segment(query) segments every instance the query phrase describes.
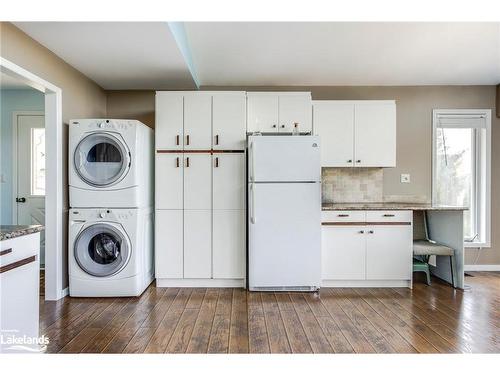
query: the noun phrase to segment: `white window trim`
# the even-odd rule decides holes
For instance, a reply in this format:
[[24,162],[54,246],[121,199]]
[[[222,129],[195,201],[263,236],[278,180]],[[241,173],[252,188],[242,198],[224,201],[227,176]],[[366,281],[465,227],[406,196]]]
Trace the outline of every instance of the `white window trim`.
[[435,163],[437,152],[437,144],[436,139],[437,135],[438,119],[440,115],[453,115],[464,116],[468,115],[484,117],[486,126],[485,155],[486,159],[485,164],[486,172],[484,177],[485,189],[484,204],[485,206],[484,241],[470,242],[464,242],[464,247],[469,248],[487,248],[491,246],[491,109],[433,109],[432,134],[432,201],[435,205],[435,189],[436,167]]

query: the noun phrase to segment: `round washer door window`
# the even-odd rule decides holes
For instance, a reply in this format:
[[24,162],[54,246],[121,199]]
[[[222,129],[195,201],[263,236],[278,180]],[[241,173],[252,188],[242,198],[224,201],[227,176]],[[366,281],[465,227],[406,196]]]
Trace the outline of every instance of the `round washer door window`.
[[94,224],[86,228],[80,233],[75,242],[74,253],[75,258],[80,267],[86,272],[91,275],[99,277],[104,277],[114,275],[123,269],[126,265],[130,256],[130,247],[127,239],[124,234],[113,226],[105,223]]
[[94,133],[83,138],[77,146],[74,155],[74,163],[75,169],[79,176],[87,183],[95,187],[104,187],[112,185],[121,180],[127,174],[130,162],[129,153],[124,144],[117,138],[110,134],[104,133]]

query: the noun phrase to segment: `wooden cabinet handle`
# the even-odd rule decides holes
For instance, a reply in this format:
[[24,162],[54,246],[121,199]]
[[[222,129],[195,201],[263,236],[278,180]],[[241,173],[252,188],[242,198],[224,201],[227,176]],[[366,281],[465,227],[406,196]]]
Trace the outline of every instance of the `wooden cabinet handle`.
[[186,145],[189,145],[190,143],[190,137],[188,134],[186,137]]
[[188,169],[190,165],[189,162],[189,157],[187,157],[186,160],[186,166]]
[[180,136],[178,135],[176,135],[176,145],[179,145],[180,143]]
[[219,145],[219,135],[216,135],[215,138],[215,144],[218,145]]
[[36,261],[36,255],[29,257],[12,263],[4,266],[0,267],[0,274],[17,268],[22,266],[33,262]]
[[12,248],[10,248],[0,251],[0,256],[2,256],[6,255],[10,253],[12,253]]
[[180,164],[180,160],[179,159],[181,158],[177,157],[176,160],[176,168],[179,168]]
[[349,214],[339,214],[336,216],[341,217],[349,217]]
[[395,215],[393,214],[385,214],[382,216],[387,217],[395,217]]
[[218,168],[219,166],[219,159],[217,156],[215,159],[215,168]]

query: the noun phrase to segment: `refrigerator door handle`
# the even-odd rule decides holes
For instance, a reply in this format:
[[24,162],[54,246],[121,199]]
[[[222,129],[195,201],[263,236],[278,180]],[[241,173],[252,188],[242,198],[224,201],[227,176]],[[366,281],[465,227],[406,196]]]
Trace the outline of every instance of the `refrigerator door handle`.
[[250,163],[251,161],[251,167],[250,180],[251,182],[255,181],[255,155],[254,157],[255,151],[255,147],[254,142],[251,142],[250,145],[250,152],[251,158]]
[[250,213],[250,220],[252,224],[254,224],[256,223],[255,206],[255,188],[253,183],[250,184],[251,196],[251,203],[250,208],[251,212]]

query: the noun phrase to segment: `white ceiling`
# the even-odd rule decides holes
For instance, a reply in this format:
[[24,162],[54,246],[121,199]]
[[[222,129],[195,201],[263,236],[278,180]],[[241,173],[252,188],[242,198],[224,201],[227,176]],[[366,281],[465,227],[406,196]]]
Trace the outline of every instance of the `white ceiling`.
[[166,22],[18,22],[14,24],[26,33],[104,88],[109,89],[192,88],[196,86],[187,64]]
[[[500,84],[500,23],[334,23],[260,23],[188,22],[184,26],[199,85],[402,85],[459,85]],[[14,24],[106,89],[187,89],[196,87],[195,80],[189,71],[189,66],[167,22],[119,22],[62,23],[58,22],[22,22]]]

